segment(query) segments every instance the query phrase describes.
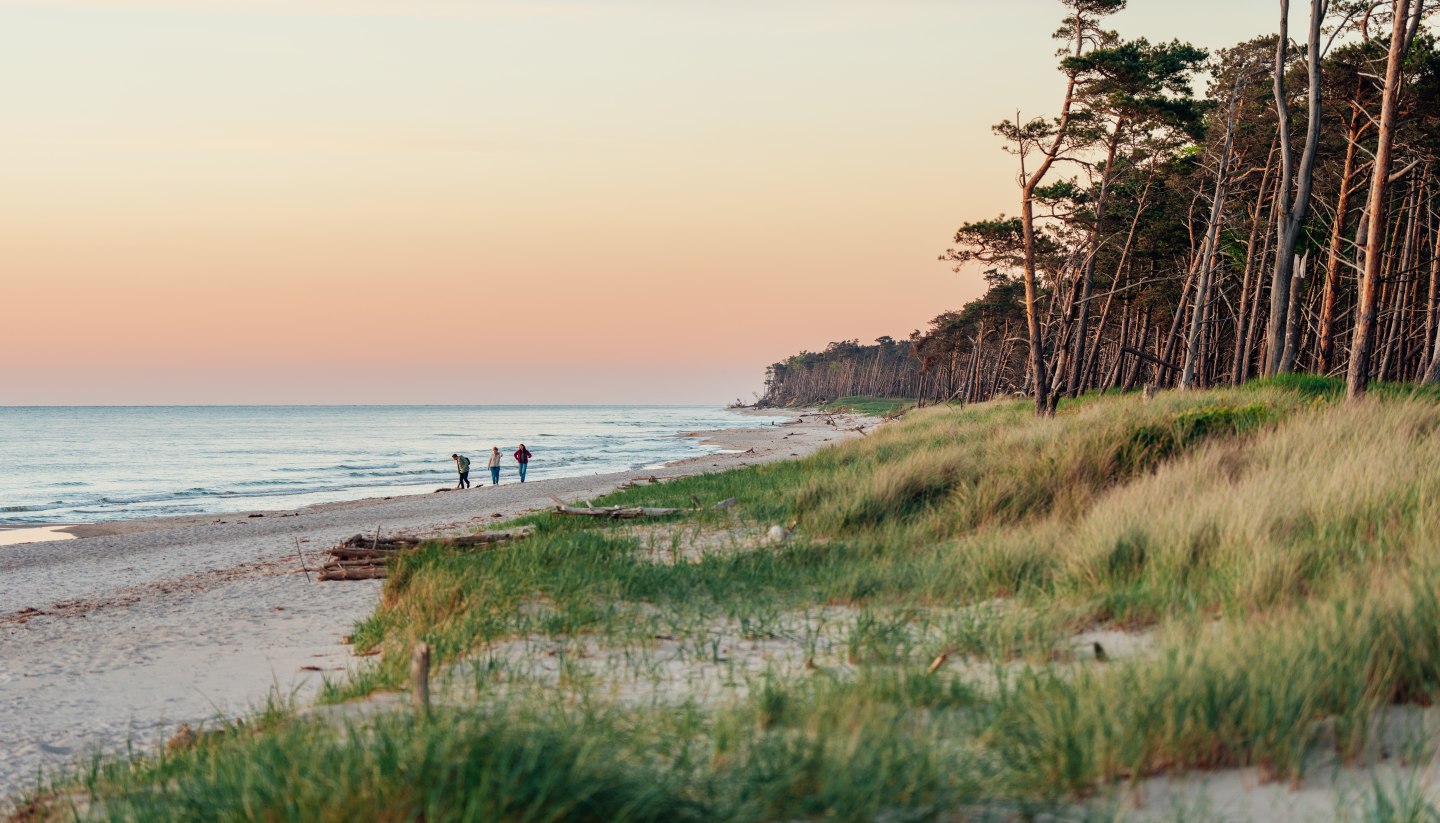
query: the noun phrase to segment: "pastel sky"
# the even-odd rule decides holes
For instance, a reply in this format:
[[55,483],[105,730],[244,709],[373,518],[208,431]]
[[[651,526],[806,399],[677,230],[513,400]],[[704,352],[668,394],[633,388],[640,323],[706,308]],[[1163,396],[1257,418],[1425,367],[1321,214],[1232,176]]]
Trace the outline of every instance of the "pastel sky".
[[[1013,166],[988,129],[999,118],[1052,113],[1061,91],[1050,38],[1061,13],[1055,0],[223,0],[0,2],[0,106],[0,404],[341,403],[722,403],[758,391],[768,362],[842,338],[901,337],[980,292],[978,276],[956,275],[936,259],[961,221],[1015,211]],[[1275,29],[1278,4],[1261,0],[1137,0],[1113,21],[1123,34],[1222,46]]]

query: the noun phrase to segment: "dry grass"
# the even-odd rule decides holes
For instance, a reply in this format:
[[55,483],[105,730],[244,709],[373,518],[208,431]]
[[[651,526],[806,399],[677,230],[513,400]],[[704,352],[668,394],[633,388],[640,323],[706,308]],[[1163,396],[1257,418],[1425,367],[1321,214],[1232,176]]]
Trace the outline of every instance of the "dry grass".
[[[1157,773],[1254,765],[1275,780],[1301,781],[1321,742],[1350,763],[1378,757],[1375,720],[1396,704],[1431,704],[1440,693],[1440,565],[1434,551],[1440,528],[1440,402],[1382,390],[1360,405],[1336,404],[1332,384],[1302,378],[1210,392],[1093,398],[1066,404],[1054,419],[1035,420],[1021,401],[914,411],[870,436],[809,458],[629,490],[606,502],[671,506],[735,496],[741,505],[645,535],[537,516],[538,536],[506,551],[464,556],[430,548],[407,558],[387,582],[383,607],[356,632],[357,644],[383,651],[377,666],[331,692],[332,700],[403,684],[410,646],[424,639],[441,661],[503,661],[517,648],[581,650],[590,660],[494,688],[497,666],[477,668],[478,702],[420,726],[382,723],[338,740],[299,721],[284,737],[227,740],[199,754],[136,769],[123,764],[93,773],[87,787],[117,819],[160,819],[200,801],[213,817],[321,818],[326,777],[287,766],[292,758],[333,764],[392,818],[468,819],[483,808],[508,819],[586,819],[588,811],[547,792],[559,786],[616,819],[653,819],[667,802],[704,820],[935,819],[954,813],[1018,820],[1045,808],[1067,820],[1085,817],[1092,792]],[[615,700],[618,680],[653,677],[659,648],[666,678],[684,680],[687,667],[726,677],[725,656],[745,644],[784,647],[776,665],[730,666],[728,676],[744,681],[729,700]],[[1091,630],[1124,631],[1151,627],[1136,654],[1071,654],[1075,636]],[[1383,820],[1396,808],[1431,809],[1423,792],[1375,790],[1361,814]],[[705,541],[797,522],[797,539],[778,548],[742,541],[705,551]],[[806,632],[796,614],[846,614],[831,633]],[[541,755],[566,765],[556,777],[516,765]],[[474,804],[437,808],[438,797]]]

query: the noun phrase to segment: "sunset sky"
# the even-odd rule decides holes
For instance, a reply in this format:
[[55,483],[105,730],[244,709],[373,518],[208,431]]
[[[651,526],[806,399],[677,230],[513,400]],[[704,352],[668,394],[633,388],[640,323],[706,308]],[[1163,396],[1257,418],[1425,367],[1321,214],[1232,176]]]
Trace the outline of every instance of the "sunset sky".
[[[956,275],[936,259],[961,221],[1015,211],[1014,165],[988,129],[999,118],[1053,113],[1061,90],[1050,38],[1062,11],[1056,0],[234,0],[0,2],[4,120],[0,135],[0,404],[343,403],[722,403],[758,391],[768,362],[842,338],[901,337],[980,292],[978,275]],[[1276,2],[1134,0],[1112,23],[1124,36],[1180,37],[1211,49],[1275,30]]]

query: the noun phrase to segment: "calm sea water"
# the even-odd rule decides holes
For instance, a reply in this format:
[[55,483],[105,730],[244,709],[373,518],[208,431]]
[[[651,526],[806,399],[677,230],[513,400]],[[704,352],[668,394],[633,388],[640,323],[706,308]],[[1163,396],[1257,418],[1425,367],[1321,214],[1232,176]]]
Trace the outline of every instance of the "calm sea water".
[[456,473],[450,454],[457,452],[472,458],[471,483],[490,482],[485,464],[493,444],[505,455],[502,483],[517,481],[512,453],[521,441],[534,453],[528,478],[539,479],[637,469],[714,450],[676,434],[693,430],[768,425],[781,418],[754,417],[706,407],[444,406],[301,407],[0,407],[0,525],[70,523],[299,506],[322,502],[428,491],[455,483]]

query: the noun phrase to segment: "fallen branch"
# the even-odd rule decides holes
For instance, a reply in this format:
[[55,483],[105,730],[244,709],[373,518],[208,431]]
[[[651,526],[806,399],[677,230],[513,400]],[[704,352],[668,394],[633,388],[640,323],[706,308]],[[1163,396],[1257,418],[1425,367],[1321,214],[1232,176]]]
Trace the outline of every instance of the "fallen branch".
[[1171,363],[1148,353],[1128,346],[1121,347],[1121,352],[1131,354],[1143,360],[1168,369],[1178,371],[1178,367]]
[[318,580],[358,580],[383,578],[387,576],[389,562],[400,554],[418,549],[422,545],[434,545],[454,549],[471,549],[490,546],[525,538],[533,532],[532,526],[512,530],[451,537],[424,537],[400,536],[381,538],[378,529],[374,536],[356,534],[328,550],[329,559],[323,564]]
[[322,581],[335,580],[357,580],[382,579],[388,577],[388,568],[384,566],[371,566],[363,568],[328,568],[321,570],[318,579]]
[[451,537],[425,537],[399,536],[381,539],[377,536],[373,538],[357,534],[339,544],[337,548],[356,549],[365,549],[373,551],[399,551],[412,550],[426,544],[435,544],[449,548],[465,548],[521,539],[530,535],[533,531],[533,527],[525,527],[515,530],[492,532],[482,532],[477,534]]
[[[689,509],[676,507],[624,507],[620,506],[596,507],[589,501],[585,501],[583,507],[571,505],[552,495],[550,499],[555,503],[554,513],[573,516],[584,516],[607,519],[632,519],[646,517],[665,517],[684,512],[700,512],[705,508],[697,497],[691,496],[694,507]],[[718,502],[712,507],[717,510],[723,510],[733,507],[738,502],[732,497]]]
[[669,516],[688,510],[677,508],[625,507],[616,506],[612,507],[588,507],[584,508],[562,504],[557,504],[554,511],[559,514],[579,516],[588,516],[609,519],[630,519],[644,517],[660,517]]
[[364,568],[385,566],[388,562],[388,558],[381,559],[373,558],[366,559],[338,559],[326,563],[323,569],[346,568]]
[[364,559],[387,560],[401,550],[391,549],[354,548],[341,545],[328,550],[329,555],[338,560],[360,560]]

